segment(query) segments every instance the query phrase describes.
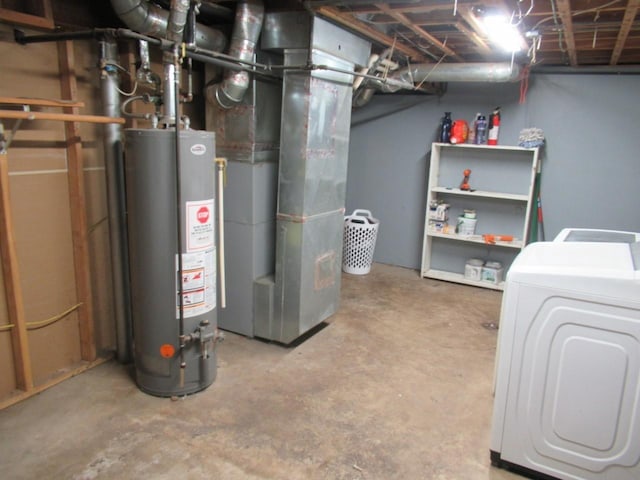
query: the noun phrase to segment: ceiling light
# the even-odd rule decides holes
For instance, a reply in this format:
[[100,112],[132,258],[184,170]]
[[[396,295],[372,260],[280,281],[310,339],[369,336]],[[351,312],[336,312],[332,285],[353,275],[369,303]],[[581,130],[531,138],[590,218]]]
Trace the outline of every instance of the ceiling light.
[[482,17],[482,22],[485,32],[488,37],[490,42],[505,51],[512,53],[519,52],[523,47],[524,41],[516,25],[511,24],[509,19],[505,15],[489,14]]

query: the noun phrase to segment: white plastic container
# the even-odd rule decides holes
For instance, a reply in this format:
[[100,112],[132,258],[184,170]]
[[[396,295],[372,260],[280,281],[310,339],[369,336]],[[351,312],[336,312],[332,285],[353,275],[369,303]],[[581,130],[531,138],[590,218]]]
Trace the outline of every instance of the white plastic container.
[[474,219],[463,217],[465,216],[459,216],[457,222],[458,234],[464,236],[471,236],[475,234],[477,219],[473,218]]
[[491,283],[496,285],[502,282],[503,274],[503,268],[500,262],[492,261],[487,261],[482,268],[481,279],[486,282]]
[[476,281],[481,281],[484,262],[480,259],[473,258],[466,261],[464,275],[465,279]]

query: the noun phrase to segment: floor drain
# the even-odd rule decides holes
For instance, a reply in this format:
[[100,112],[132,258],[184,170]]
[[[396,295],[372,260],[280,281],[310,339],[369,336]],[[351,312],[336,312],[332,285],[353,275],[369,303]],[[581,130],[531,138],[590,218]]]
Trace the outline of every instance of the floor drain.
[[488,323],[483,323],[482,325],[485,329],[490,330],[498,330],[498,326],[499,327],[497,323],[490,322]]

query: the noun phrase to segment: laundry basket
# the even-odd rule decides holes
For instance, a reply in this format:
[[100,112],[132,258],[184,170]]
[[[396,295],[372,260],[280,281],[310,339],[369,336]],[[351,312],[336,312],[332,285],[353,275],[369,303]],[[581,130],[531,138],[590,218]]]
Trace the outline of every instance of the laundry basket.
[[379,224],[379,220],[375,219],[369,210],[356,209],[351,215],[345,217],[343,243],[343,262],[342,267],[344,272],[352,274],[357,274],[361,275],[369,273],[371,268]]

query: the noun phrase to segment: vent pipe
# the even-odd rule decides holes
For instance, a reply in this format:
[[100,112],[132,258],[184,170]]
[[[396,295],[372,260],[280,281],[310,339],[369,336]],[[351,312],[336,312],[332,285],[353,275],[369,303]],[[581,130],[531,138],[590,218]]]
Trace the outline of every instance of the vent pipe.
[[[112,7],[121,20],[131,29],[140,33],[164,38],[173,34],[168,31],[169,25],[169,12],[157,6],[152,4],[147,0],[111,0]],[[225,35],[221,31],[199,24],[198,23],[195,34],[195,41],[197,46],[214,51],[223,51],[227,43]],[[172,1],[172,11],[174,10],[173,5],[175,2]],[[188,0],[186,3],[188,8]]]
[[[395,72],[388,78],[406,83],[406,89],[414,89],[414,84],[426,81],[431,82],[509,82],[518,80],[520,75],[520,67],[516,64],[504,63],[480,63],[418,64]],[[388,84],[381,81],[374,81],[370,83],[384,92],[395,92],[403,88],[397,85]]]
[[[252,62],[257,42],[261,31],[264,14],[264,6],[262,0],[242,0],[237,5],[235,21],[229,51],[229,55],[239,60]],[[206,90],[206,97],[212,103],[216,102],[223,108],[227,109],[242,101],[244,95],[249,86],[249,72],[227,70],[221,83],[209,86]]]

